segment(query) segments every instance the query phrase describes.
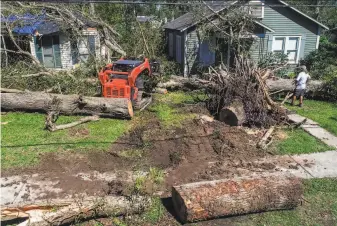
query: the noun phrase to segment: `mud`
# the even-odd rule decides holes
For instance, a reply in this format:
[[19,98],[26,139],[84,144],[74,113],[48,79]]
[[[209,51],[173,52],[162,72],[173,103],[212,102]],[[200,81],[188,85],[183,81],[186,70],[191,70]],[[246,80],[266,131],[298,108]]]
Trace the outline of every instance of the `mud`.
[[[230,127],[218,121],[206,122],[196,119],[187,120],[179,127],[162,127],[157,118],[146,116],[147,121],[138,123],[136,127],[113,143],[108,151],[70,152],[48,153],[41,156],[41,162],[38,166],[27,168],[19,168],[2,171],[2,176],[38,174],[42,177],[59,179],[57,186],[66,191],[73,193],[84,191],[89,194],[122,194],[124,189],[120,184],[108,184],[104,182],[85,181],[73,176],[77,174],[96,171],[102,173],[106,172],[141,171],[148,171],[149,167],[156,167],[162,169],[166,172],[165,177],[166,192],[169,192],[172,185],[209,179],[228,178],[239,174],[237,167],[252,169],[257,168],[271,170],[276,166],[268,164],[263,165],[246,164],[269,154],[256,148],[258,136],[249,134],[239,127]],[[183,105],[178,111],[197,113],[206,113],[202,106]],[[69,131],[69,135],[78,136],[86,136],[88,132],[74,129]],[[126,151],[130,153],[136,152],[141,156],[125,156],[121,154]],[[127,180],[128,175],[120,175],[121,182]]]

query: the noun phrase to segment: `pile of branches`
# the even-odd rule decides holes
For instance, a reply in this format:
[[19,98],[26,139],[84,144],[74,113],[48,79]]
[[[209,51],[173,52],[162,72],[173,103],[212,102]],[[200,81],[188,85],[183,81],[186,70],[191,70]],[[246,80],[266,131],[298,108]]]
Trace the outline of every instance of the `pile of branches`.
[[282,124],[287,118],[285,109],[271,99],[269,93],[266,83],[266,79],[271,75],[272,71],[269,69],[263,69],[259,68],[252,62],[249,59],[241,57],[235,57],[234,67],[230,70],[223,69],[226,67],[220,67],[216,69],[211,68],[211,72],[205,75],[207,80],[212,84],[206,91],[208,97],[207,106],[210,111],[218,115],[220,114],[222,110],[228,108],[235,102],[239,102],[242,106],[244,112],[243,121],[244,124],[250,126],[269,127],[276,124]]

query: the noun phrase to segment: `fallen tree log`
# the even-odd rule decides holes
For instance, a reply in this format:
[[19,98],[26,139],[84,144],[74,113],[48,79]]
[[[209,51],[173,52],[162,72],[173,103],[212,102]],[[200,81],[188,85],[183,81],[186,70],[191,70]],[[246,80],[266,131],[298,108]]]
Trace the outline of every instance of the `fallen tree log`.
[[74,200],[48,200],[48,202],[42,203],[41,202],[37,203],[27,204],[19,206],[8,206],[2,207],[1,212],[2,221],[7,218],[13,219],[13,218],[30,218],[18,225],[23,226],[30,225],[28,226],[61,225],[68,225],[89,219],[103,217],[119,216],[122,215],[140,213],[150,206],[151,202],[150,198],[144,197],[131,197],[131,199],[119,196],[106,196],[104,197],[89,197],[84,199]]
[[230,216],[265,211],[284,209],[290,209],[296,207],[299,203],[303,190],[300,179],[282,176],[265,178],[261,177],[257,178],[243,178],[223,180],[209,181],[186,184],[178,186],[174,186],[172,190],[172,197],[174,208],[179,218],[182,222],[191,222],[226,216]]
[[[215,87],[218,85],[206,80],[194,78],[188,78],[180,76],[171,76],[169,81],[163,83],[159,83],[157,86],[160,88],[165,88],[169,90],[184,89],[188,89],[192,90],[197,89],[206,89],[211,87]],[[271,79],[267,79],[266,83],[269,92],[276,92],[282,90],[285,92],[294,90],[295,86],[292,79],[276,79],[278,80]],[[325,82],[317,80],[311,80],[308,86],[307,91],[315,92],[321,90]]]
[[237,99],[235,99],[231,104],[230,106],[222,108],[220,111],[219,116],[219,121],[225,122],[227,124],[233,126],[237,126],[242,125],[245,121],[246,118],[243,104],[241,100]]
[[216,85],[214,84],[209,82],[209,81],[201,79],[195,78],[187,78],[185,77],[172,75],[169,80],[165,82],[161,82],[157,84],[157,87],[160,88],[165,88],[169,90],[184,89],[190,89],[190,90],[206,88],[210,87],[212,85]]
[[[265,81],[270,92],[274,92],[282,89],[286,92],[289,91],[293,91],[295,87],[293,79],[279,79],[275,80],[269,79]],[[307,91],[313,92],[320,91],[323,87],[324,86],[324,82],[323,81],[315,80],[311,80],[308,85],[307,87]]]
[[90,97],[75,95],[50,94],[42,92],[25,92],[21,93],[1,93],[1,110],[12,111],[40,112],[47,113],[52,110],[56,111],[64,115],[96,115],[101,117],[118,118],[124,118],[128,119],[133,117],[133,110],[131,101],[126,98],[112,98]]

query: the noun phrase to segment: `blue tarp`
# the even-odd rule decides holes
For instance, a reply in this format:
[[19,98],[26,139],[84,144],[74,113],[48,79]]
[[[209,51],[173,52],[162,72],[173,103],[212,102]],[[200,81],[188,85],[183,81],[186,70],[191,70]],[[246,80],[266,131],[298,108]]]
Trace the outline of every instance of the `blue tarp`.
[[13,32],[19,35],[33,35],[36,30],[37,30],[39,34],[48,34],[56,32],[60,31],[59,30],[59,26],[54,22],[47,21],[45,13],[44,12],[40,15],[33,15],[29,13],[27,13],[23,15],[11,15],[7,17],[1,17],[1,21],[4,22],[11,23],[15,23],[16,27],[14,27]]

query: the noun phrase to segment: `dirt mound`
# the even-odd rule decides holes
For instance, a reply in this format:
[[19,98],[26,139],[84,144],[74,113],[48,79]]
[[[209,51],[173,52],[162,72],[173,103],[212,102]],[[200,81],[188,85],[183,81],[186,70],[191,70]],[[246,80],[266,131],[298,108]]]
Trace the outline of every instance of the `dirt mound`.
[[[223,177],[234,175],[235,165],[225,170],[213,163],[221,162],[222,166],[224,161],[233,164],[238,164],[266,156],[264,152],[256,148],[257,137],[248,134],[242,129],[238,127],[230,127],[218,121],[207,123],[203,123],[199,120],[195,119],[184,123],[182,127],[164,129],[162,128],[144,127],[136,130],[133,135],[131,134],[120,139],[120,141],[112,145],[111,151],[117,156],[122,156],[122,152],[139,148],[143,150],[143,155],[141,163],[141,167],[154,166],[167,170],[167,187],[169,188],[172,184],[176,184],[201,180],[207,178],[216,178],[216,174]],[[133,161],[134,164],[138,161]]]

